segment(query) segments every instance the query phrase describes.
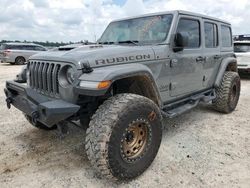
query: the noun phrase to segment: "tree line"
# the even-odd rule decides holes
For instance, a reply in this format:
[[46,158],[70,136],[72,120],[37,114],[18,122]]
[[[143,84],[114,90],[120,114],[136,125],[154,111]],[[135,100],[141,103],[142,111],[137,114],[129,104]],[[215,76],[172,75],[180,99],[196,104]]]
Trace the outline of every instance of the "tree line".
[[81,43],[85,44],[90,43],[86,40],[82,41],[82,40],[78,42],[70,42],[72,41],[66,42],[54,42],[48,41],[44,42],[38,41],[29,41],[23,40],[25,41],[16,40],[12,41],[14,40],[2,40],[1,39],[0,44],[4,43],[15,42],[30,43],[38,44],[46,47],[56,47],[72,44]]

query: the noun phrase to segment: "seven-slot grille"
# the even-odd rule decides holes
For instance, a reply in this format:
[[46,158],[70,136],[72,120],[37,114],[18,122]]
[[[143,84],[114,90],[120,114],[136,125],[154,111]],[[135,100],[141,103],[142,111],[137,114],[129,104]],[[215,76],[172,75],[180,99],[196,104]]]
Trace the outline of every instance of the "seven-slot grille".
[[56,96],[55,95],[59,94],[59,87],[58,76],[61,65],[53,62],[47,62],[33,61],[29,61],[27,67],[29,74],[29,84],[31,88],[35,89],[40,92],[45,94],[52,95]]

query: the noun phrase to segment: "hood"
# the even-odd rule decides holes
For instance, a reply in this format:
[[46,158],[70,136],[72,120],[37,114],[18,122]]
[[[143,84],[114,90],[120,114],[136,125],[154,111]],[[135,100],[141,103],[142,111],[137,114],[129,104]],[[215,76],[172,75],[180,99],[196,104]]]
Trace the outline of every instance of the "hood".
[[105,66],[117,64],[121,64],[128,63],[144,61],[153,60],[155,59],[155,55],[153,50],[150,46],[146,46],[116,45],[87,45],[68,51],[53,51],[45,52],[34,55],[30,57],[30,60],[43,60],[60,62],[73,63],[80,69],[80,62],[89,63],[92,68],[101,66]]

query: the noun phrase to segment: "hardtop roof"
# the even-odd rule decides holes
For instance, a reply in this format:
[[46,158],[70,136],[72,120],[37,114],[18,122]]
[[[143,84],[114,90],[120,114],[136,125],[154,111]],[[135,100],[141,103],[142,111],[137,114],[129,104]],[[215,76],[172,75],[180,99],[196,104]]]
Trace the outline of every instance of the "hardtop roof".
[[119,19],[117,19],[111,22],[113,22],[125,20],[131,19],[144,17],[149,16],[161,15],[168,14],[181,14],[185,15],[198,17],[211,20],[223,23],[223,24],[232,25],[229,22],[213,17],[201,14],[188,11],[180,10],[175,10],[171,11],[168,11],[152,13],[139,15],[137,16],[130,17]]

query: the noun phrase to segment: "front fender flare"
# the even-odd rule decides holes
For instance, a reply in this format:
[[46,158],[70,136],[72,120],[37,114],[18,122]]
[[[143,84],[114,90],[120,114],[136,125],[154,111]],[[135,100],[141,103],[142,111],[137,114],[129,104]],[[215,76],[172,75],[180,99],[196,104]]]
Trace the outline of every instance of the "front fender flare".
[[[156,94],[158,99],[159,99],[158,101],[160,101],[160,95],[155,82],[152,71],[145,65],[137,63],[132,63],[134,64],[125,64],[121,65],[109,66],[95,68],[93,72],[87,74],[83,74],[79,77],[79,81],[87,81],[98,82],[110,80],[112,83],[118,80],[135,76],[146,76],[150,81],[151,82]],[[108,88],[104,90],[91,90],[85,91],[85,88],[82,88],[82,90],[78,85],[77,89],[79,92],[80,88],[82,91],[81,94],[90,95],[96,96],[105,94],[109,88]]]

